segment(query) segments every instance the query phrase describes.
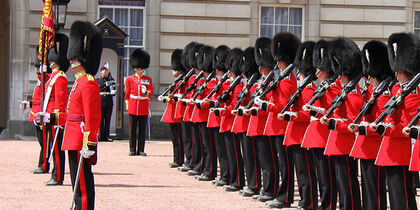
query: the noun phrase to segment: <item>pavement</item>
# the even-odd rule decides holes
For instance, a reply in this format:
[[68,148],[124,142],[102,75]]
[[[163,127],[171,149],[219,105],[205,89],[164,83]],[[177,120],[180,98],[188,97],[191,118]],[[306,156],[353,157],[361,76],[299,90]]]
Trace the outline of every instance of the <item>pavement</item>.
[[[93,167],[96,196],[95,209],[267,209],[264,203],[240,196],[237,192],[228,193],[219,188],[214,187],[210,182],[200,182],[191,177],[168,166],[172,159],[172,144],[168,141],[146,141],[146,152],[149,156],[128,156],[128,140],[111,142],[100,142],[98,148],[98,164]],[[35,167],[39,152],[39,145],[37,141],[29,139],[25,141],[19,140],[0,140],[0,164],[3,168],[0,172],[0,209],[68,209],[71,203],[72,193],[68,167],[67,167],[63,186],[43,186],[42,182],[50,179],[50,174],[32,174],[28,171]],[[299,198],[297,188],[295,194],[295,199]],[[417,195],[417,203],[420,204],[420,197]],[[298,206],[296,200],[292,207]]]

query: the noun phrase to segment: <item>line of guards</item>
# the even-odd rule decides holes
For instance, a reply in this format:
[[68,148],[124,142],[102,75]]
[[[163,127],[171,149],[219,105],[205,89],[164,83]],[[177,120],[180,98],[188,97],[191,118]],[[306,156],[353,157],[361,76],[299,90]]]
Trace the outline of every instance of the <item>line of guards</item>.
[[[351,39],[341,37],[331,40],[307,41],[302,43],[294,34],[281,32],[272,38],[258,38],[254,46],[242,50],[221,45],[216,48],[195,42],[190,43],[182,50],[176,48],[171,58],[174,81],[157,99],[168,104],[161,121],[171,124],[174,160],[169,166],[185,172],[201,181],[210,181],[228,191],[238,191],[242,195],[264,202],[270,208],[289,208],[294,201],[294,178],[296,173],[300,198],[298,209],[336,209],[337,193],[340,209],[387,209],[387,191],[391,209],[417,209],[414,173],[420,170],[420,148],[418,126],[420,98],[418,85],[420,80],[420,38],[410,33],[395,33],[390,36],[387,44],[380,41],[373,40],[366,43],[361,51]],[[359,159],[361,170],[361,184],[357,176]],[[217,179],[217,158],[219,163],[220,173]],[[363,76],[365,81],[360,88],[359,84]]]

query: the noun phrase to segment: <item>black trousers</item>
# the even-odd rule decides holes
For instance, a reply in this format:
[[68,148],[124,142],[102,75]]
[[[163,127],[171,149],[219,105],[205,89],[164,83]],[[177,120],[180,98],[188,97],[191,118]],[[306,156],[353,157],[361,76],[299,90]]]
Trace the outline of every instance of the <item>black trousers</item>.
[[256,152],[261,168],[262,172],[263,184],[261,193],[265,195],[270,195],[275,197],[278,189],[279,178],[278,169],[278,160],[277,151],[275,147],[274,142],[268,136],[264,136],[260,135],[260,136],[254,136]]
[[109,136],[110,128],[110,124],[112,113],[113,107],[107,107],[101,106],[101,116],[100,131],[99,140],[104,141],[106,141]]
[[185,157],[185,165],[191,168],[193,167],[193,161],[192,142],[192,131],[191,122],[187,122],[181,121],[182,133],[182,139],[184,147]]
[[[84,159],[82,165],[79,175],[79,183],[77,188],[75,202],[76,210],[83,210],[81,209],[93,210],[94,208],[95,196],[95,192],[94,179],[90,164]],[[72,190],[74,188],[76,177],[80,156],[79,151],[70,150],[68,153],[70,173],[72,186]]]
[[378,166],[374,165],[376,159],[360,159],[361,171],[361,178],[362,200],[362,206],[364,210],[374,209],[383,210],[387,209],[386,187],[385,184],[385,168]]
[[130,152],[137,154],[141,153],[139,152],[144,152],[145,145],[145,141],[147,122],[147,115],[142,116],[130,115],[129,116],[129,140]]
[[182,141],[181,123],[170,123],[170,126],[172,134],[173,152],[173,163],[175,163],[181,165],[184,163],[184,147]]
[[238,134],[240,138],[242,148],[244,165],[246,177],[247,184],[248,188],[255,191],[259,191],[261,188],[261,169],[259,161],[257,156],[256,155],[255,141],[253,137],[246,136],[246,132],[243,132]]
[[296,175],[298,184],[299,194],[301,199],[299,202],[299,206],[301,206],[305,209],[318,209],[318,195],[317,184],[316,182],[317,178],[314,165],[314,160],[312,152],[311,152],[306,149],[300,147],[300,145],[292,145],[287,147],[289,152],[293,154],[294,165],[296,170]]
[[288,204],[292,204],[294,200],[294,168],[293,153],[289,151],[288,147],[283,145],[284,139],[284,135],[280,135],[276,136],[272,136],[270,137],[274,143],[278,154],[278,162],[281,179],[281,182],[278,189],[277,194],[277,198],[278,200]]
[[210,128],[210,134],[214,141],[216,149],[217,158],[219,159],[220,173],[220,179],[229,182],[230,178],[229,167],[229,163],[227,155],[225,140],[224,133],[219,133],[220,127],[216,127],[214,128]]
[[399,209],[404,210],[417,210],[418,208],[416,202],[416,196],[415,192],[414,183],[413,172],[408,171],[408,166],[385,166],[387,177],[387,181],[389,194],[389,198],[391,210],[395,210]]
[[[42,169],[43,170],[49,171],[49,167],[50,165],[48,161],[49,155],[50,153],[49,146],[47,146],[47,137],[46,133],[43,136],[43,131],[40,126],[35,126],[36,135],[41,148],[40,147],[40,151],[38,163],[38,167]],[[46,131],[46,129],[45,128],[45,133]],[[45,138],[42,137],[45,136]]]
[[54,139],[58,128],[55,128],[53,125],[47,124],[47,129],[49,141],[49,146],[53,151],[52,156],[53,154],[53,162],[54,166],[52,172],[52,177],[50,177],[56,181],[63,181],[64,179],[65,163],[65,152],[61,150],[63,139],[63,133],[64,129],[59,129],[54,148],[53,147]]
[[334,159],[334,166],[336,174],[337,187],[339,194],[339,201],[340,209],[346,210],[350,209],[353,210],[357,210],[361,209],[361,200],[359,184],[357,177],[357,161],[353,158],[346,155],[335,155],[331,157]]
[[216,153],[215,140],[210,133],[210,128],[207,127],[207,122],[200,122],[199,125],[203,146],[204,151],[203,156],[203,161],[204,165],[203,169],[202,174],[209,176],[211,178],[215,178],[217,175],[217,157]]
[[329,156],[323,155],[324,151],[324,148],[314,148],[309,151],[312,151],[314,159],[314,164],[316,169],[319,188],[320,200],[320,206],[317,208],[320,210],[331,210],[336,209],[337,197],[337,192],[336,177],[334,167],[334,163],[333,159]]
[[224,133],[225,139],[226,149],[229,165],[229,169],[231,177],[230,181],[230,185],[238,187],[243,187],[245,184],[244,169],[244,165],[242,156],[239,136],[236,134],[234,134],[229,131],[225,132]]
[[192,132],[192,158],[193,170],[197,171],[201,173],[203,171],[204,161],[203,157],[204,149],[202,143],[202,138],[200,128],[198,124],[197,123],[193,123],[191,124]]

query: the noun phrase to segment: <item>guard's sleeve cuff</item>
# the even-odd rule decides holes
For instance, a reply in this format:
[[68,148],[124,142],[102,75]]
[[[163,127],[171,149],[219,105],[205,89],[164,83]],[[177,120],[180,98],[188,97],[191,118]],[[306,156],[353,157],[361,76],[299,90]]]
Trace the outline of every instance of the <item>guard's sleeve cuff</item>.
[[366,136],[367,134],[367,127],[364,125],[359,125],[358,127],[358,131],[359,135],[363,135]]
[[418,139],[419,135],[419,128],[417,127],[411,127],[410,132],[410,138],[417,139]]
[[337,125],[337,121],[333,118],[331,118],[328,126],[328,129],[333,130],[335,130]]

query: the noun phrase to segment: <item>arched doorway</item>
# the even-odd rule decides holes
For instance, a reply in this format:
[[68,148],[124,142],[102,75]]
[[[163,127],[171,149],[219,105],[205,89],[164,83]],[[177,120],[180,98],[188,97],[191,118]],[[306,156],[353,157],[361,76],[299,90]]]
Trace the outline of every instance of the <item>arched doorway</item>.
[[0,133],[7,126],[7,122],[9,118],[9,113],[8,109],[9,101],[9,55],[10,33],[10,11],[9,0],[0,0],[0,31],[3,31],[0,34]]
[[[118,70],[118,57],[117,53],[113,50],[109,48],[104,48],[102,53],[101,60],[101,66],[106,62],[108,62],[109,63],[110,71],[111,74],[115,81],[116,80],[117,82]],[[116,132],[116,107],[115,104],[113,108],[112,113],[110,127],[110,132],[111,134],[115,134]],[[116,97],[114,97],[114,104],[116,103]],[[97,77],[101,77],[99,71]]]

